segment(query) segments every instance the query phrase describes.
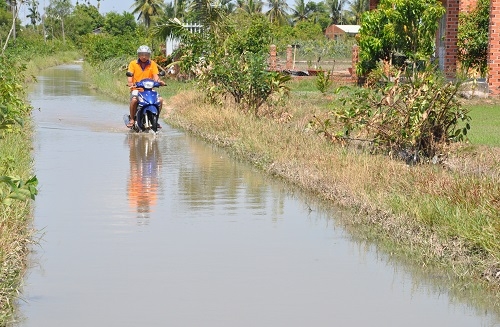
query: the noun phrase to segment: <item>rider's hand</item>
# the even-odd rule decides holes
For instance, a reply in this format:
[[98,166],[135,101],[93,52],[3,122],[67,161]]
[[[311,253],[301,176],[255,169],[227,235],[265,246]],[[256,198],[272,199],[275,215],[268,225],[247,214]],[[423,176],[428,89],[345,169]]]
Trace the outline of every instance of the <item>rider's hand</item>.
[[134,87],[134,83],[130,82],[128,84],[129,88],[133,88]]
[[166,85],[164,81],[161,80],[159,81],[160,85],[165,86]]

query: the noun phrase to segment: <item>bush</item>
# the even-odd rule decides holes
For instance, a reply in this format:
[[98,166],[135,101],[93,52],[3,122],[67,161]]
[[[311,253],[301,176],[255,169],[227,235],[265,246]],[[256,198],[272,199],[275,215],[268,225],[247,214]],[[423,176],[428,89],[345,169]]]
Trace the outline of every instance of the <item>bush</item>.
[[[1,55],[0,60],[0,137],[4,137],[6,133],[12,133],[20,131],[15,126],[23,126],[25,118],[30,114],[32,107],[26,104],[24,100],[26,95],[23,87],[24,79],[24,73],[26,66],[13,58],[9,58]],[[28,198],[34,198],[37,192],[36,188],[37,182],[36,177],[31,178],[25,182],[16,176],[2,176],[3,174],[10,173],[7,157],[0,161],[0,184],[8,185],[7,189],[0,188],[0,204],[9,205],[12,199],[24,200]]]
[[132,37],[128,35],[124,36],[115,36],[107,34],[87,34],[80,39],[82,51],[85,59],[91,64],[94,65],[101,63],[113,58],[120,58],[134,56],[137,48],[142,44],[140,39],[136,37]]
[[250,15],[248,16],[237,16],[235,21],[229,20],[223,22],[228,32],[227,36],[212,35],[212,40],[216,46],[211,49],[207,49],[206,66],[199,77],[200,84],[204,90],[208,90],[208,99],[213,102],[217,102],[228,95],[232,96],[236,104],[244,110],[252,110],[257,116],[260,107],[269,100],[273,99],[278,101],[288,95],[288,88],[286,84],[290,77],[277,72],[267,72],[267,65],[268,49],[271,38],[270,23],[263,17],[259,15]]
[[[323,122],[321,131],[335,140],[349,141],[354,140],[362,140],[371,144],[372,151],[383,152],[409,160],[415,161],[422,157],[431,158],[440,154],[444,145],[452,141],[460,141],[464,140],[470,127],[469,122],[468,110],[463,109],[456,95],[458,88],[458,83],[445,82],[443,77],[431,68],[422,71],[408,73],[400,70],[392,79],[386,76],[373,88],[339,88],[336,92],[341,95],[340,102],[341,106],[332,109],[333,119],[338,125],[334,125],[330,120]],[[342,94],[342,90],[350,91]]]

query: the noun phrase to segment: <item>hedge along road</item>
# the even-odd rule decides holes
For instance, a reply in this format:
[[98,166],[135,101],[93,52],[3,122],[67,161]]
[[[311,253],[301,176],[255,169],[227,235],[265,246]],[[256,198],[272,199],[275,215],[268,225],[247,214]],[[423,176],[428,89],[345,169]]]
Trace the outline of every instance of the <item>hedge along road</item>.
[[485,326],[499,324],[499,317],[484,312],[471,303],[459,303],[431,281],[422,279],[408,267],[393,261],[374,246],[355,239],[341,227],[337,218],[341,214],[318,203],[276,181],[269,180],[253,168],[232,160],[223,152],[166,125],[157,136],[132,134],[126,130],[121,117],[127,112],[127,105],[110,102],[92,92],[82,81],[83,72],[79,64],[46,69],[30,94],[36,126],[34,141],[35,170],[40,182],[40,192],[35,202],[34,225],[43,237],[39,246],[34,247],[18,312],[19,326],[218,326],[385,326]]

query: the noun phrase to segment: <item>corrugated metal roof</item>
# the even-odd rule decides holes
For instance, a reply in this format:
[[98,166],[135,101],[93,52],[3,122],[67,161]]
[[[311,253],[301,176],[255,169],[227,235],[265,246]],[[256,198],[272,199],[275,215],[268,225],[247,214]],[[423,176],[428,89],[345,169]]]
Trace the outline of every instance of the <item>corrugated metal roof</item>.
[[356,34],[359,32],[360,26],[361,25],[336,25],[339,29],[343,30],[345,33],[352,34]]

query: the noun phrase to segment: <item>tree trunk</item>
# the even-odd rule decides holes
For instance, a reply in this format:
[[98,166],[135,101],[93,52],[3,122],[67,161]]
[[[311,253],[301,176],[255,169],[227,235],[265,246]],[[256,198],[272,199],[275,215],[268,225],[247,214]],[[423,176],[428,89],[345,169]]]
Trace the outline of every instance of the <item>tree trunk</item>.
[[17,4],[14,0],[12,7],[13,16],[12,21],[12,25],[10,30],[5,41],[4,48],[3,46],[2,52],[2,56],[7,46],[11,35],[13,35],[13,37],[14,41],[16,37],[15,26],[16,21],[19,10],[18,12],[17,8]]
[[63,39],[63,43],[65,43],[65,36],[64,23],[64,19],[61,18],[62,35]]

